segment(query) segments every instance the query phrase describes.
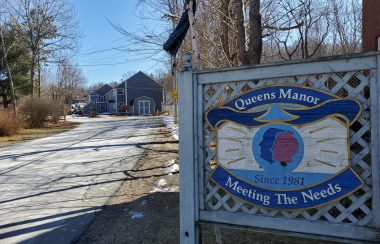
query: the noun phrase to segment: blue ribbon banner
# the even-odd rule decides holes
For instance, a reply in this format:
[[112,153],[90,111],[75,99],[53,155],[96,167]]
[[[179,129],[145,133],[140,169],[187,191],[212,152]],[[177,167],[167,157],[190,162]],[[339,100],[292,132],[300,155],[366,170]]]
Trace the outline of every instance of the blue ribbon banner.
[[245,201],[255,205],[273,209],[304,209],[318,206],[345,196],[353,192],[362,186],[363,182],[358,177],[352,170],[351,168],[348,168],[341,173],[317,185],[304,189],[287,191],[264,189],[251,184],[244,181],[231,174],[219,165],[212,174],[211,179],[225,190]]
[[223,124],[223,122],[229,121],[246,126],[263,126],[271,122],[260,118],[270,110],[270,108],[265,108],[261,111],[246,112],[247,110],[269,104],[283,104],[294,105],[297,107],[291,108],[284,108],[281,110],[293,116],[287,121],[283,121],[290,125],[299,125],[306,124],[318,121],[330,116],[334,116],[346,124],[351,124],[356,118],[361,110],[361,106],[357,101],[349,99],[338,99],[331,95],[306,88],[286,86],[274,86],[253,91],[245,94],[227,103],[222,107],[211,109],[206,116],[208,121],[212,127],[216,128]]

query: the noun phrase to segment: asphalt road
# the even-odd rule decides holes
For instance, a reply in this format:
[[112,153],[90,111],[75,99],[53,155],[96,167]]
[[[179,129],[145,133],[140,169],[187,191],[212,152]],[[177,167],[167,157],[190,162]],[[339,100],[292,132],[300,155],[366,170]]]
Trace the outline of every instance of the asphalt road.
[[130,117],[122,118],[77,119],[83,122],[78,128],[61,134],[0,149],[0,243],[69,243],[84,231],[95,215],[119,187],[126,177],[125,171],[131,169],[144,155],[144,145],[152,142],[161,125],[161,118],[153,117]]

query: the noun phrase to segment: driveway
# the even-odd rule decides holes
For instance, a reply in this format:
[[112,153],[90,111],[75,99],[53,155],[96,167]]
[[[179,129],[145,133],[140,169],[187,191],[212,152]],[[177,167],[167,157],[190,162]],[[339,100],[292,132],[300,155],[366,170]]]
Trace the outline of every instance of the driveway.
[[95,119],[77,119],[83,121],[77,129],[50,137],[36,140],[0,149],[0,243],[68,243],[80,235],[88,225],[94,216],[117,190],[126,177],[125,171],[132,169],[137,162],[144,156],[144,145],[154,142],[155,134],[159,133],[161,125],[161,118],[153,117],[141,117],[111,118]]

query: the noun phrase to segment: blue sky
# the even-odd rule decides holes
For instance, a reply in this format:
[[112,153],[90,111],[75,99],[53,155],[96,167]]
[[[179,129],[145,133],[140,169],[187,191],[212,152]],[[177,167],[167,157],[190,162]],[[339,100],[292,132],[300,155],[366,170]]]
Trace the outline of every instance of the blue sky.
[[138,17],[141,10],[136,8],[138,0],[71,0],[76,10],[80,28],[83,34],[83,37],[80,42],[80,49],[78,54],[74,57],[73,62],[78,64],[81,68],[88,81],[88,85],[100,82],[120,81],[124,73],[132,74],[131,73],[140,70],[148,74],[153,73],[163,65],[158,62],[150,60],[136,61],[129,61],[134,58],[133,54],[112,49],[125,43],[125,38],[109,24],[108,20],[116,24],[120,25],[125,29],[131,32],[135,32],[142,28],[140,18]]

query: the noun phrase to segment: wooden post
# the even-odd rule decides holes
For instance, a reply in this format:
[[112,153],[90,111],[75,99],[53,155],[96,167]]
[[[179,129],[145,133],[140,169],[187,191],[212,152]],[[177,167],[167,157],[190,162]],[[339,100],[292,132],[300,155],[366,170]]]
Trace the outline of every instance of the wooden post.
[[183,57],[184,65],[184,69],[179,75],[179,116],[180,114],[179,127],[180,131],[179,135],[180,169],[180,243],[193,244],[198,243],[199,234],[196,225],[197,208],[196,201],[196,171],[195,173],[196,165],[195,149],[197,143],[194,138],[195,128],[194,117],[196,113],[194,106],[194,98],[195,90],[192,71],[191,68],[191,55],[187,54]]
[[372,179],[373,195],[372,199],[373,209],[373,223],[376,228],[380,228],[380,173],[380,164],[379,160],[380,156],[380,141],[379,137],[380,133],[380,129],[379,125],[380,119],[379,109],[380,105],[379,103],[380,101],[379,97],[380,93],[379,89],[380,73],[380,52],[377,56],[377,76],[370,80],[371,106],[371,146],[372,150],[371,154],[372,174]]

